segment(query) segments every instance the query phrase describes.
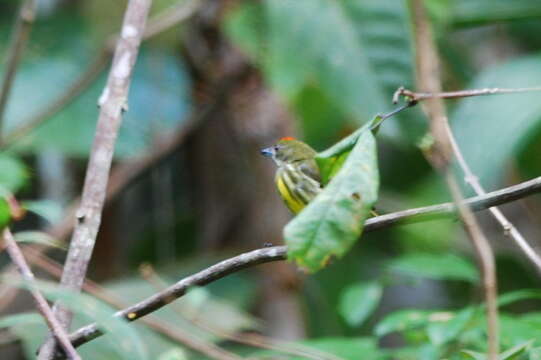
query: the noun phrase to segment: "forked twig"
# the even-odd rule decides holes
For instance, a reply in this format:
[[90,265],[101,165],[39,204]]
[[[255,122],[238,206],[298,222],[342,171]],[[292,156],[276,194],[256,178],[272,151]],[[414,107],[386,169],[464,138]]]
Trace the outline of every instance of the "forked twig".
[[2,232],[2,238],[9,256],[26,282],[29,287],[29,291],[34,299],[38,312],[42,315],[50,330],[70,359],[79,360],[81,359],[68,337],[68,335],[57,319],[48,303],[44,297],[34,284],[34,276],[21,251],[11,232],[8,228],[4,228]]
[[[395,93],[393,97],[393,102],[397,103],[400,96],[405,96],[409,105],[413,106],[424,100],[437,98],[442,99],[458,98],[485,95],[519,93],[528,92],[541,91],[541,87],[508,89],[498,88],[476,89],[451,92],[429,93],[420,93],[400,87]],[[513,224],[505,216],[498,207],[493,207],[488,210],[502,227],[505,236],[509,236],[518,246],[523,251],[526,256],[534,265],[539,273],[541,273],[541,258],[537,252],[531,247],[524,237]],[[476,175],[475,175],[466,161],[459,147],[448,123],[449,122],[445,122],[445,131],[457,162],[464,175],[464,180],[466,184],[470,185],[477,195],[487,194]]]

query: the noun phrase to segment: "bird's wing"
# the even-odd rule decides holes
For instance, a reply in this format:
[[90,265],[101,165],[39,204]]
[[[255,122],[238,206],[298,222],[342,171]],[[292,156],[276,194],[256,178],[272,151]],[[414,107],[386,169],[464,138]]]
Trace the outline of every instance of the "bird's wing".
[[321,184],[321,178],[317,164],[314,159],[309,159],[311,160],[304,160],[298,165],[298,169],[305,175]]

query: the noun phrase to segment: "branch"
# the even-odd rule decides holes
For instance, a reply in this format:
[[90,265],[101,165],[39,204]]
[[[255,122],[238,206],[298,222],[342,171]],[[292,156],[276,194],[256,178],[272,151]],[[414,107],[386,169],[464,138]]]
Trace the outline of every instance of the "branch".
[[[210,358],[220,360],[224,359],[237,360],[236,355],[225,350],[212,343],[199,338],[195,338],[183,329],[169,323],[165,323],[159,318],[150,315],[141,319],[141,322],[158,333],[176,342],[182,343],[183,345]],[[31,248],[27,248],[25,253],[27,254],[29,262],[56,278],[60,278],[62,273],[62,267],[57,263],[49,258],[45,255]],[[127,306],[123,301],[109,291],[98,284],[87,278],[84,282],[83,287],[84,291],[114,307],[120,309]]]
[[[140,302],[115,313],[115,317],[122,317],[128,321],[134,321],[159,309],[184,295],[189,288],[195,286],[203,286],[236,272],[256,265],[286,259],[287,248],[283,246],[259,249],[230,258],[188,277],[181,280],[162,291]],[[427,221],[439,218],[451,217],[456,214],[457,208],[452,202],[435,205],[392,213],[371,218],[366,222],[364,232],[370,232],[398,225]],[[481,196],[477,196],[464,201],[476,212],[493,206],[514,201],[532,194],[541,193],[541,176],[528,181]],[[95,323],[81,328],[69,336],[70,340],[76,347],[88,342],[104,334]],[[57,356],[62,357],[61,350],[57,348]]]
[[[369,232],[396,225],[415,223],[442,218],[447,218],[453,216],[457,213],[457,208],[455,204],[450,202],[446,203],[401,211],[370,218],[366,221],[364,232]],[[470,198],[464,200],[464,204],[468,206],[474,211],[480,211],[495,206],[511,202],[533,194],[541,192],[541,176],[531,180],[499,190]]]
[[[449,136],[449,127],[444,104],[441,98],[433,97],[427,99],[425,108],[430,122],[430,130],[434,140],[434,144],[427,155],[434,168],[438,170],[443,174],[457,208],[464,227],[476,252],[481,270],[486,303],[488,348],[487,360],[497,360],[499,351],[499,344],[496,271],[494,255],[489,243],[482,231],[471,209],[464,203],[464,199],[456,180],[449,165],[453,157],[453,150],[452,140]],[[418,49],[417,56],[417,63],[418,83],[420,88],[431,93],[441,93],[441,82],[439,70],[439,58],[434,43],[432,32],[424,6],[423,0],[412,0],[412,13],[415,23],[415,42]]]
[[[225,100],[225,96],[244,74],[244,70],[239,68],[238,73],[230,75],[219,85],[215,88],[211,97],[213,101],[196,110],[185,123],[170,135],[154,145],[150,151],[137,160],[121,163],[115,166],[111,172],[105,199],[106,204],[114,200],[118,194],[141,176],[152,167],[157,165],[182,145],[187,136],[205,121]],[[72,232],[75,225],[73,221],[80,205],[80,196],[69,205],[61,221],[44,230],[57,240],[64,242]],[[0,312],[14,299],[19,289],[0,284]],[[45,245],[32,244],[23,247],[24,250],[31,249],[38,252],[44,252],[48,249]],[[4,271],[10,273],[16,271],[11,264]]]
[[[121,36],[118,41],[107,82],[98,102],[100,109],[95,136],[87,169],[80,207],[77,211],[77,224],[70,245],[61,282],[62,287],[77,291],[82,287],[101,221],[101,215],[104,203],[109,173],[113,157],[116,139],[122,119],[122,112],[126,110],[129,87],[132,73],[137,57],[145,26],[146,21],[152,0],[129,0],[122,27]],[[55,313],[64,328],[68,328],[71,322],[72,316],[68,309],[55,305]],[[39,355],[40,360],[49,359],[54,348],[54,340],[50,339],[42,348]]]
[[[105,42],[103,47],[95,52],[98,54],[79,78],[74,81],[58,98],[46,106],[35,115],[26,120],[23,120],[21,125],[7,134],[5,141],[0,144],[0,149],[9,147],[35,129],[43,124],[47,120],[74,101],[79,96],[94,82],[105,68],[114,50],[119,34],[114,34],[109,36]],[[202,0],[192,0],[190,1],[181,1],[149,19],[147,26],[143,35],[143,40],[149,39],[188,19],[195,11],[199,6]]]
[[20,273],[29,286],[29,291],[33,298],[36,304],[36,308],[43,317],[49,328],[59,342],[63,349],[70,359],[81,360],[81,358],[76,351],[69,338],[68,335],[54,315],[52,310],[44,297],[34,285],[34,276],[11,232],[7,227],[3,231],[2,236],[7,252]]
[[[541,91],[541,88],[531,88],[501,89],[497,88],[468,90],[452,92],[432,93],[419,93],[408,90],[401,87],[395,93],[393,97],[393,102],[398,102],[398,97],[403,96],[407,97],[408,101],[407,105],[413,106],[424,100],[436,98],[445,99],[484,95],[516,93],[524,92]],[[501,226],[504,232],[504,235],[509,237],[514,241],[536,268],[539,274],[541,271],[541,258],[518,230],[505,216],[498,208],[494,207],[489,209],[492,215]],[[477,195],[487,194],[476,175],[475,175],[466,161],[459,147],[448,123],[446,121],[445,132],[450,142],[451,148],[458,163],[464,175],[464,182],[472,187],[472,188]]]
[[452,99],[468,97],[481,96],[516,93],[533,92],[537,92],[541,91],[541,87],[519,88],[494,88],[472,89],[456,91],[427,93],[423,92],[415,92],[411,90],[401,87],[393,94],[393,103],[397,103],[400,96],[408,98],[410,102],[417,102],[429,99]]
[[[322,360],[340,360],[342,359],[325,352],[300,345],[293,345],[284,341],[266,337],[262,335],[242,333],[238,334],[232,331],[223,330],[196,316],[185,316],[185,313],[181,307],[177,307],[173,302],[172,308],[179,316],[183,318],[195,327],[212,334],[220,338],[246,345],[260,348],[267,349],[302,357],[307,359]],[[150,264],[143,264],[139,269],[140,274],[149,284],[153,286],[156,291],[161,291],[167,287],[167,283],[159,276]]]
[[7,52],[7,57],[4,75],[1,82],[0,91],[0,144],[2,141],[3,121],[7,103],[20,60],[21,60],[23,51],[27,43],[35,16],[36,0],[26,0],[22,5],[16,22],[15,23],[10,46]]

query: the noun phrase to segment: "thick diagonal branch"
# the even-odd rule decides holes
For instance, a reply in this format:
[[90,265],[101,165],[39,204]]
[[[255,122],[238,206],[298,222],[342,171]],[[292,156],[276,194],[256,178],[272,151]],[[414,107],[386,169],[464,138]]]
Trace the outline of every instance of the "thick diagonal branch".
[[[87,169],[81,200],[81,204],[76,214],[76,224],[70,245],[61,281],[61,286],[78,292],[82,287],[101,221],[101,217],[116,140],[122,117],[122,113],[127,107],[128,92],[132,73],[137,57],[152,0],[130,0],[125,14],[120,37],[118,40],[107,82],[98,102],[100,109],[95,136]],[[55,304],[55,313],[64,328],[69,328],[72,316],[68,309],[61,307]],[[51,358],[55,340],[51,339],[41,349],[39,359],[44,360]]]

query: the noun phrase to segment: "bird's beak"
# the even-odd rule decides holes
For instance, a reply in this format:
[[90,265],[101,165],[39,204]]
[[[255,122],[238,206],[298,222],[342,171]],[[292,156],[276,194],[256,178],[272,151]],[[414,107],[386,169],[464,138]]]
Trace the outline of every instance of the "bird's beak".
[[273,147],[269,147],[261,150],[260,151],[261,154],[266,157],[273,157],[274,153],[274,151]]

